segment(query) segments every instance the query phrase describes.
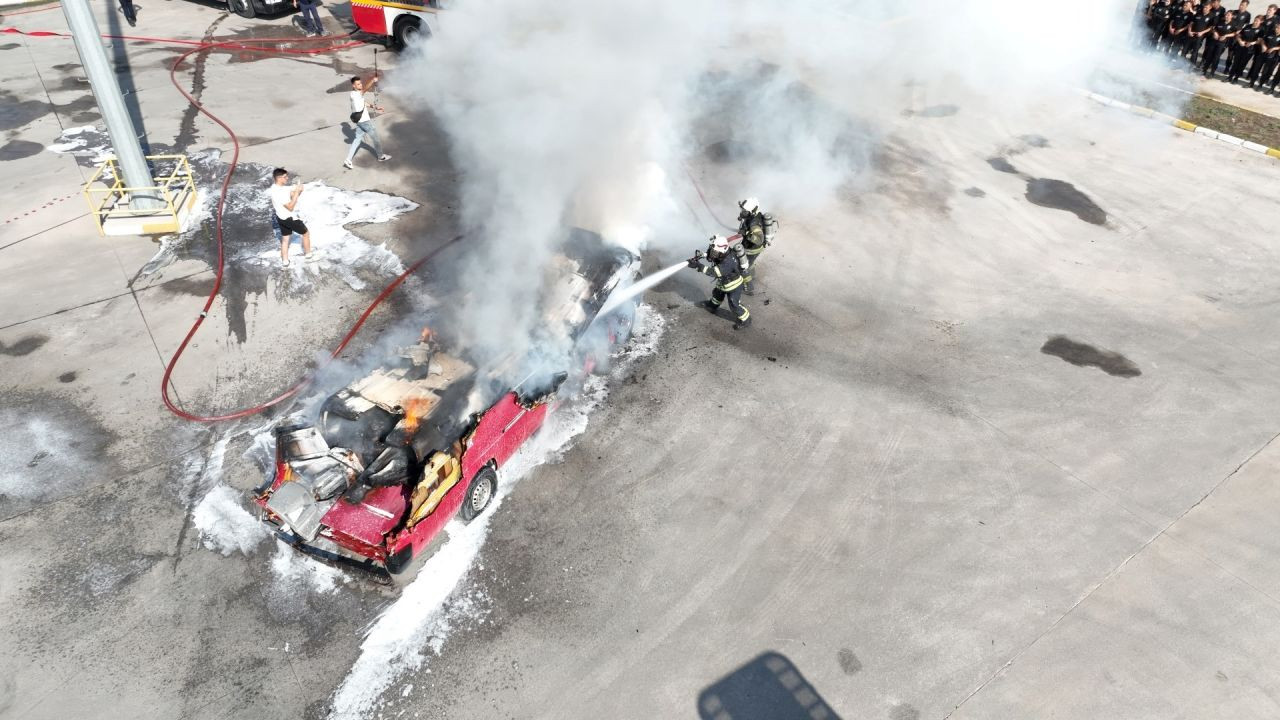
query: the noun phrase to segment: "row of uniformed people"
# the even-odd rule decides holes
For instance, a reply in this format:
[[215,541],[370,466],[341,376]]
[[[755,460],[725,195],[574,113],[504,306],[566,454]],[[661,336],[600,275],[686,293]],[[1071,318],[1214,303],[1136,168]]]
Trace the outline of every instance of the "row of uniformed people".
[[1280,80],[1280,8],[1275,4],[1269,5],[1264,14],[1252,15],[1248,0],[1242,0],[1236,10],[1228,10],[1217,0],[1140,0],[1134,34],[1149,47],[1187,61],[1199,69],[1205,77],[1215,77],[1220,71],[1233,83],[1246,76],[1254,90],[1274,92]]

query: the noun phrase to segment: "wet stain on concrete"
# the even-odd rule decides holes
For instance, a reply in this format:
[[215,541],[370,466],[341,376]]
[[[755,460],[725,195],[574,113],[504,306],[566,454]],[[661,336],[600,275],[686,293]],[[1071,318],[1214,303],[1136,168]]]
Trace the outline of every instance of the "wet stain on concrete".
[[1083,221],[1095,225],[1105,225],[1108,216],[1093,200],[1069,183],[1055,179],[1033,178],[1027,181],[1026,199],[1036,205],[1043,207],[1071,212]]
[[910,117],[913,116],[929,118],[935,118],[948,117],[956,115],[960,109],[958,106],[949,104],[941,104],[927,107],[919,111],[905,110],[902,115]]
[[1019,172],[1006,158],[999,156],[994,156],[987,159],[987,163],[994,169],[1000,172],[1011,174],[1019,174]]
[[88,111],[76,113],[71,116],[71,121],[78,124],[85,124],[97,122],[101,119],[101,115],[96,112]]
[[1038,134],[1027,134],[1019,136],[1019,139],[1028,145],[1035,148],[1047,148],[1050,144],[1048,139]]
[[890,720],[919,720],[920,716],[919,711],[911,705],[906,703],[897,703],[891,707],[888,716]]
[[991,167],[999,172],[1017,175],[1027,182],[1025,198],[1033,204],[1042,207],[1070,212],[1074,214],[1081,220],[1090,224],[1102,226],[1106,225],[1107,213],[1090,198],[1071,184],[1060,180],[1048,178],[1036,178],[1021,172],[1005,157],[998,155],[986,159]]
[[41,144],[29,141],[21,140],[13,140],[0,147],[0,161],[15,160],[33,156],[39,153],[44,148]]
[[[180,152],[184,152],[194,143],[197,136],[195,125],[195,121],[199,111],[195,104],[188,103],[184,108],[179,125],[179,130],[173,144]],[[196,53],[189,91],[192,97],[199,101],[205,89],[206,82],[205,75],[209,52]],[[211,39],[218,26],[229,16],[220,14],[206,29],[203,40],[207,42]]]
[[1116,352],[1100,349],[1088,344],[1077,342],[1060,334],[1049,338],[1040,349],[1043,354],[1055,356],[1073,365],[1080,367],[1097,367],[1109,375],[1125,378],[1139,377],[1142,373],[1139,368],[1126,357]]
[[858,657],[849,648],[842,648],[838,653],[837,657],[840,668],[847,675],[854,675],[861,671],[863,667]]
[[62,383],[71,383],[75,381],[78,377],[76,371],[70,371],[59,375],[58,380]]
[[976,187],[968,187],[963,192],[968,196],[976,198],[981,198],[986,196],[986,192],[981,189]]
[[176,279],[162,283],[159,287],[166,292],[174,294],[183,294],[201,297],[207,297],[213,289],[215,279],[211,277],[196,278],[189,277]]
[[28,355],[43,346],[49,340],[49,336],[39,335],[30,335],[22,338],[11,344],[0,343],[0,355],[15,357]]
[[14,130],[25,126],[49,113],[52,108],[48,103],[36,100],[21,100],[13,93],[4,89],[0,89],[0,131]]
[[21,45],[17,43],[7,43],[3,44],[0,44],[0,50],[8,50],[15,49],[21,47]]
[[68,72],[79,71],[82,66],[77,63],[61,63],[51,66],[53,69],[62,72]]

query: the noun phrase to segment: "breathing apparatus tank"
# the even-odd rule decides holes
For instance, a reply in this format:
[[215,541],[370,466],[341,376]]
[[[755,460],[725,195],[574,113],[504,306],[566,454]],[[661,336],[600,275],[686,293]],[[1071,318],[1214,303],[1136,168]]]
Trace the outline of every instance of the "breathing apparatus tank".
[[776,237],[779,224],[770,213],[763,213],[764,236],[765,246],[771,245],[773,241]]

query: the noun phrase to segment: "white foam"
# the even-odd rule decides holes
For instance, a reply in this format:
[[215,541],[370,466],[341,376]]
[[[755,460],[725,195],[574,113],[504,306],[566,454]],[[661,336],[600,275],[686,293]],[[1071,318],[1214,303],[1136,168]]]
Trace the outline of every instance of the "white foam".
[[[543,428],[502,469],[498,493],[485,513],[468,525],[456,520],[448,523],[449,540],[423,565],[418,576],[371,626],[361,646],[360,655],[334,695],[330,720],[361,720],[385,703],[380,698],[397,679],[424,666],[428,651],[437,656],[442,650],[452,629],[461,622],[481,619],[484,611],[483,599],[473,594],[455,594],[484,543],[490,520],[520,479],[542,464],[559,461],[587,426],[589,414],[604,401],[608,393],[607,379],[595,376],[586,382],[583,393],[549,416]],[[653,353],[664,328],[664,319],[645,304],[636,311],[635,334],[612,377],[624,376],[636,360]]]
[[212,488],[195,507],[192,512],[192,524],[199,530],[201,542],[207,547],[227,557],[235,552],[249,554],[270,535],[265,525],[245,509],[243,496],[227,485],[219,484]]
[[349,577],[338,569],[308,558],[282,541],[277,540],[276,545],[277,551],[271,562],[271,570],[279,584],[291,590],[303,589],[321,593],[333,593],[339,583],[346,583]]
[[81,126],[66,129],[62,132],[57,141],[47,146],[46,149],[57,154],[68,154],[78,157],[89,158],[92,163],[100,163],[114,155],[109,137],[104,129],[96,126]]

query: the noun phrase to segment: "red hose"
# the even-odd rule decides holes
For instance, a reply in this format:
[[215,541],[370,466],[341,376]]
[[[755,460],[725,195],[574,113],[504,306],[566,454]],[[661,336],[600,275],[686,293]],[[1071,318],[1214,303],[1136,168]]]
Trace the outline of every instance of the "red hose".
[[[220,289],[224,270],[223,211],[231,180],[238,163],[240,147],[237,137],[229,125],[212,113],[183,87],[177,81],[176,72],[183,61],[194,53],[216,48],[244,50],[253,52],[276,53],[277,49],[258,48],[246,46],[242,43],[204,43],[180,55],[171,69],[170,78],[175,87],[196,109],[225,130],[232,139],[233,153],[220,193],[215,215],[218,252],[218,267],[215,283],[199,315],[168,362],[162,380],[162,398],[166,407],[177,416],[196,422],[217,422],[241,418],[256,414],[295,396],[313,380],[318,368],[273,398],[255,406],[223,414],[207,416],[191,413],[178,406],[170,397],[171,375],[179,359],[189,343],[202,324]],[[459,241],[462,236],[458,236],[416,261],[390,283],[368,306],[330,354],[330,361],[337,358],[365,323],[372,312],[410,275],[439,252]],[[314,54],[362,44],[359,40],[350,43],[310,49],[283,49],[278,52],[291,51],[296,54]],[[275,40],[255,40],[252,42],[270,42]]]
[[715,221],[727,230],[734,231],[738,229],[736,227],[722,221],[712,207],[692,173],[686,165],[686,174],[707,211]]
[[[312,48],[268,48],[254,46],[261,43],[335,41],[350,37],[350,34],[307,39],[293,37],[277,38],[260,38],[238,41],[195,41],[167,38],[102,35],[106,38],[194,46],[178,57],[171,68],[170,77],[172,83],[192,106],[227,132],[233,144],[233,153],[219,196],[215,216],[218,257],[215,283],[199,315],[166,365],[161,388],[162,399],[167,409],[179,417],[195,422],[216,422],[248,417],[270,408],[296,395],[312,381],[322,365],[273,398],[255,406],[219,415],[198,415],[180,408],[170,396],[171,376],[179,359],[202,324],[219,292],[224,272],[223,212],[231,180],[238,163],[240,148],[237,136],[229,125],[211,112],[177,81],[176,72],[185,59],[195,53],[216,49],[233,50],[271,54],[317,54],[365,44],[360,40]],[[459,235],[417,260],[391,282],[367,307],[330,354],[329,361],[336,359],[363,326],[373,311],[412,274],[435,255],[461,240],[463,236]],[[13,28],[2,28],[0,32],[19,34],[34,37],[71,37],[66,33],[47,31],[24,31]]]

